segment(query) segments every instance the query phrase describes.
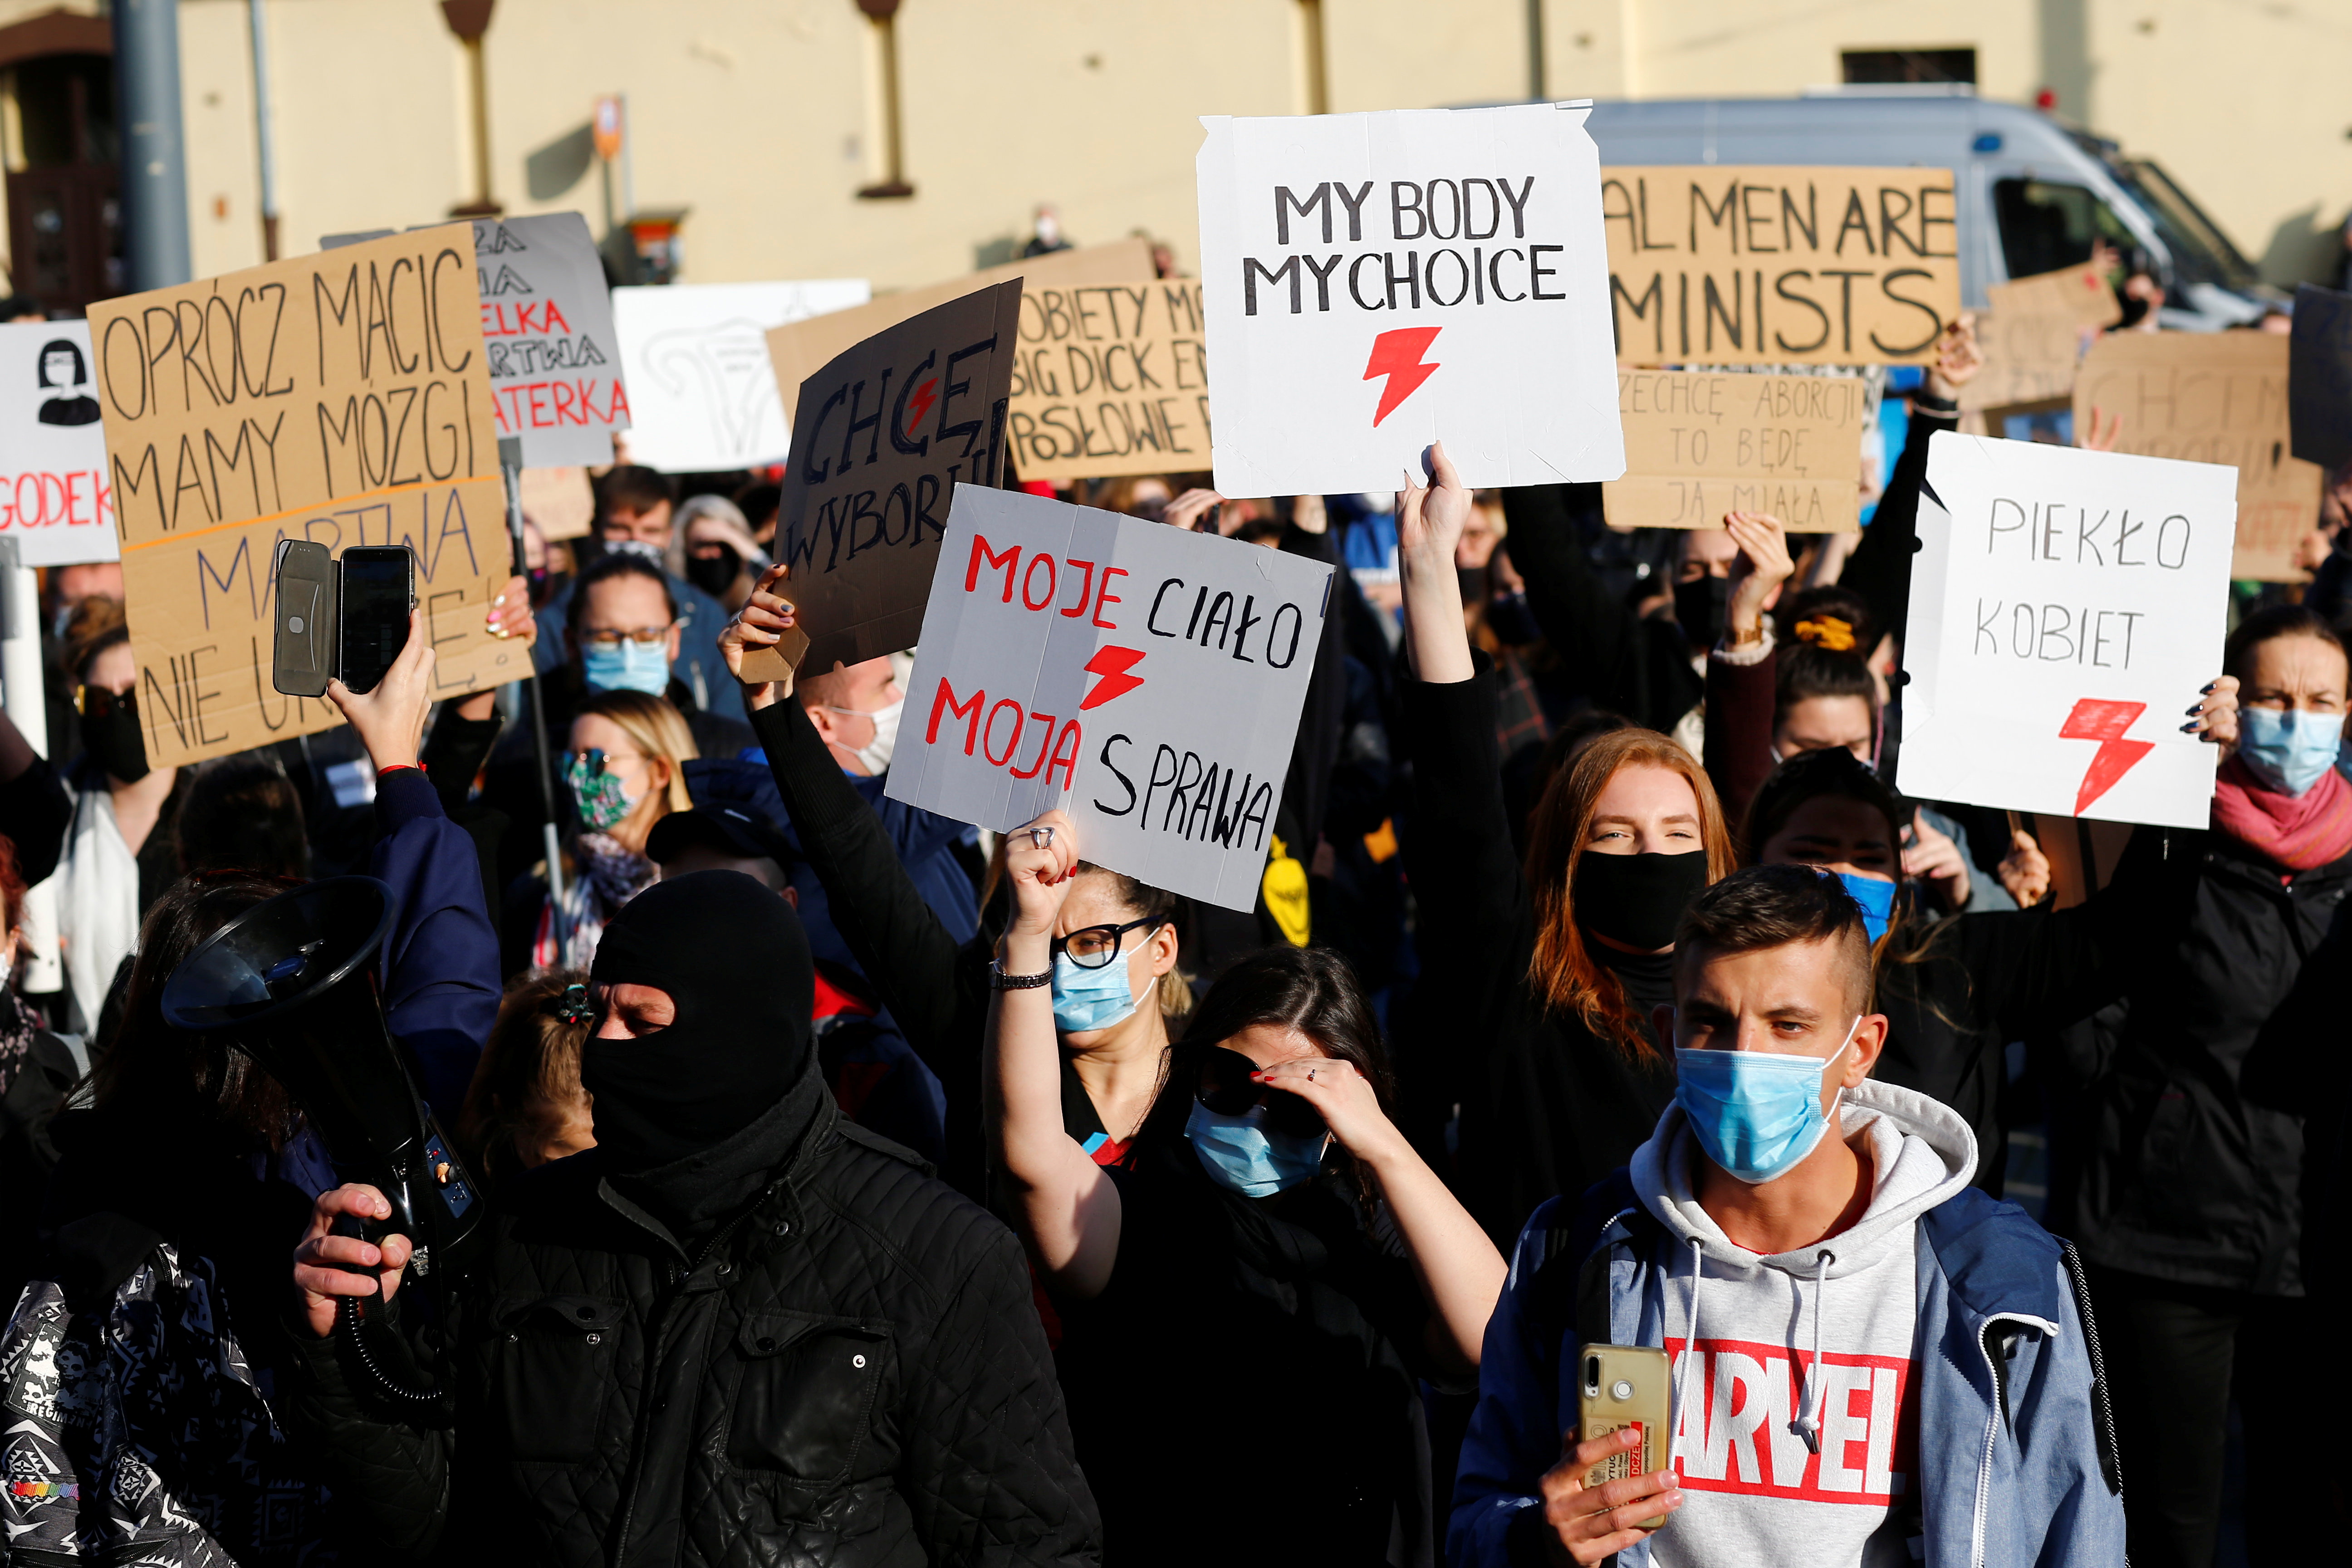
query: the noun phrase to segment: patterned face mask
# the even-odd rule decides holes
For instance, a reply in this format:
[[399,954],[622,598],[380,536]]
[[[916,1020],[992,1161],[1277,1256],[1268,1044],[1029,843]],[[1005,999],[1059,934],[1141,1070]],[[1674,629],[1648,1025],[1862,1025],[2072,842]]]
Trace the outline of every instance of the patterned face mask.
[[585,828],[598,833],[610,829],[626,817],[635,803],[629,798],[619,778],[607,769],[605,753],[598,748],[572,754],[564,774],[573,797],[579,819]]

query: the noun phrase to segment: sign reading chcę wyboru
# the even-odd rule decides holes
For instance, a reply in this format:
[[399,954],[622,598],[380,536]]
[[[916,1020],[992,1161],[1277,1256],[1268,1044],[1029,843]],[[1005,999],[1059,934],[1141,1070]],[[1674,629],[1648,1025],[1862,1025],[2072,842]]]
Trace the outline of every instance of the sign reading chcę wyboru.
[[1623,470],[1599,196],[1599,163],[1581,103],[1270,119],[1203,118],[1209,134],[1197,160],[1217,488],[1234,497],[1391,489],[1439,437],[1469,485],[1488,486],[1614,479]]
[[1940,433],[1933,436],[1911,586],[1899,787],[1908,795],[2041,813],[2191,828],[2207,825],[2218,751],[2179,730],[2200,689],[2220,671],[2238,496],[2238,474],[2227,467]]
[[1292,554],[1013,492],[959,485],[937,566],[887,791],[891,797],[1001,831],[1059,806],[1079,823],[1086,858],[1154,885],[1241,910],[1253,908],[1329,598],[1332,568]]

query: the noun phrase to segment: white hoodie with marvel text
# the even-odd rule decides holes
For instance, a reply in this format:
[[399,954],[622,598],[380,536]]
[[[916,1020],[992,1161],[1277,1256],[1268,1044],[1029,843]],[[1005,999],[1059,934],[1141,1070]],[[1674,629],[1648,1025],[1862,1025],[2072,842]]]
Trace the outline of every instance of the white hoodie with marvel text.
[[[1733,1244],[1697,1202],[1693,1168],[1699,1159],[1680,1106],[1671,1107],[1630,1164],[1633,1190],[1668,1234],[1654,1278],[1664,1280],[1663,1313],[1678,1403],[1675,1459],[1686,1501],[1651,1542],[1658,1566],[1907,1564],[1916,1483],[1917,1394],[1912,1362],[1916,1306],[1917,1220],[1967,1185],[1978,1160],[1970,1128],[1954,1110],[1914,1091],[1867,1081],[1842,1099],[1843,1130],[1847,1142],[1868,1141],[1873,1195],[1855,1226],[1813,1247],[1761,1256]],[[1814,1381],[1816,1453],[1800,1429],[1809,1374]],[[1688,1354],[1696,1315],[1697,1354]]]

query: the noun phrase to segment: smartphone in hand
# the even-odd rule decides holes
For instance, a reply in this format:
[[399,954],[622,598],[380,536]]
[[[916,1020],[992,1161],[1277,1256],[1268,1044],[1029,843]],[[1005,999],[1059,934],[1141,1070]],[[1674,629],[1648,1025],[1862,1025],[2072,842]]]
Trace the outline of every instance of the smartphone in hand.
[[330,680],[339,679],[355,694],[374,689],[406,644],[410,615],[416,603],[415,555],[408,546],[351,547],[338,562],[324,546],[308,541],[283,540],[274,563],[278,620],[274,630],[272,682],[280,693],[314,698],[323,696]]
[[[1621,1452],[1600,1463],[1587,1476],[1588,1488],[1659,1471],[1668,1466],[1673,1429],[1671,1364],[1664,1350],[1589,1343],[1580,1351],[1579,1442],[1606,1436],[1629,1426],[1639,1427],[1643,1438],[1637,1449]],[[1666,1521],[1664,1514],[1638,1522],[1641,1529],[1657,1529]]]

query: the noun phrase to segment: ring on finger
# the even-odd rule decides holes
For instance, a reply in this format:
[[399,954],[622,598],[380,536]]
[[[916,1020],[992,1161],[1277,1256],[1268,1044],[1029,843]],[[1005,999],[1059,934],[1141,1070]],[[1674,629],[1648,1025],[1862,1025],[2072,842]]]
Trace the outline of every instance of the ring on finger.
[[1050,825],[1031,827],[1027,830],[1033,847],[1041,850],[1051,847],[1055,838],[1055,827]]

